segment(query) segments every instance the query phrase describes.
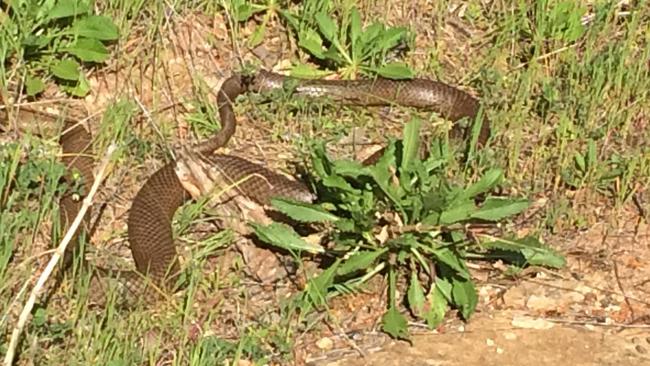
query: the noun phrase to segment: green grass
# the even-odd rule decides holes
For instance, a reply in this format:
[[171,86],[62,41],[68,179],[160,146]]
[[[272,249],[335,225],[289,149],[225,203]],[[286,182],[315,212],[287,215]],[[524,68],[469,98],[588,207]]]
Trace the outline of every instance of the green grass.
[[[469,1],[461,18],[455,18],[448,12],[449,1],[440,1],[413,17],[402,14],[401,2],[364,1],[357,4],[362,18],[398,25],[413,20],[422,36],[402,61],[420,75],[440,79],[480,94],[493,123],[495,135],[489,147],[466,167],[459,164],[448,174],[472,183],[488,168],[501,167],[507,179],[506,190],[517,196],[549,198],[540,219],[529,225],[544,237],[557,239],[626,208],[635,193],[647,189],[650,181],[650,108],[648,104],[650,84],[649,3],[642,1],[622,15],[613,2],[597,1],[593,8],[574,7],[573,1],[495,2],[486,9],[479,0]],[[186,289],[162,308],[125,311],[109,306],[102,311],[85,306],[87,277],[79,276],[66,280],[47,305],[37,307],[19,346],[19,364],[59,364],[63,358],[70,364],[155,364],[164,358],[174,364],[212,365],[235,359],[291,361],[294,341],[306,329],[320,325],[296,309],[306,308],[305,302],[280,301],[251,320],[244,310],[251,301],[241,263],[236,271],[218,270],[207,253],[233,243],[230,233],[203,233],[193,229],[198,221],[205,221],[197,203],[184,208],[177,216],[176,230],[190,259]],[[37,131],[34,122],[16,136],[2,131],[0,150],[0,329],[0,355],[4,353],[18,311],[27,297],[18,290],[46,260],[51,227],[57,216],[56,197],[61,169],[57,162],[56,134],[33,136],[27,131]],[[102,124],[96,123],[96,153],[99,158],[110,141],[116,141],[120,147],[104,192],[124,205],[134,194],[133,189],[166,158],[177,125],[171,116],[162,114],[147,118],[134,99],[150,89],[155,93],[146,109],[153,112],[168,107],[169,100],[155,92],[167,89],[169,80],[155,78],[136,94],[126,94],[120,87],[111,93]],[[89,65],[83,70],[159,70],[167,66],[166,42],[182,18],[200,12],[210,17],[230,6],[231,2],[150,2],[96,1],[99,14],[109,16],[119,29],[119,39],[107,44],[112,56],[102,65]],[[276,102],[259,106],[245,100],[237,106],[239,114],[272,130],[271,142],[282,143],[288,135],[301,134],[298,150],[305,150],[314,136],[335,141],[353,126],[382,127],[378,111],[306,106],[298,102]],[[39,74],[52,59],[27,56],[21,43],[39,19],[26,10],[10,27],[4,3],[0,15],[0,83],[3,100],[25,94],[18,91],[30,72],[42,77],[47,86],[56,84],[49,73]],[[230,20],[238,48],[260,41],[243,36],[266,17],[263,11],[247,23]],[[208,120],[199,112],[190,127],[202,136],[215,129],[218,122]],[[207,104],[209,90],[201,86],[200,75],[189,86],[197,99],[186,103]],[[98,239],[103,249],[124,241],[124,227],[117,226],[111,234]],[[286,30],[274,15],[267,21],[264,35]],[[281,10],[299,11],[281,1],[258,1]],[[352,1],[335,3],[333,15],[349,12]],[[595,10],[596,17],[582,27],[580,17]],[[213,39],[206,34],[208,41],[225,48],[231,39]],[[63,52],[54,43],[46,55]],[[111,210],[117,222],[126,218]],[[12,131],[12,124],[3,124],[1,129]],[[213,334],[212,330],[228,330],[227,334]],[[340,71],[350,64],[333,65]],[[293,58],[294,65],[306,61]],[[234,320],[225,326],[223,319]]]

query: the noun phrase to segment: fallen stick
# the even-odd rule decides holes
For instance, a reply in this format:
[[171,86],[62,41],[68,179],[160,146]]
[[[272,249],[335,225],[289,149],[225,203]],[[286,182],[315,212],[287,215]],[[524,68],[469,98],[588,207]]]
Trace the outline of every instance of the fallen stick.
[[12,332],[10,341],[4,360],[4,366],[11,366],[14,358],[17,345],[25,325],[37,299],[41,293],[44,285],[47,281],[52,273],[56,265],[59,261],[90,206],[95,195],[102,181],[116,147],[115,143],[112,143],[107,149],[99,167],[99,169],[88,194],[84,199],[81,207],[77,215],[57,248],[52,256],[45,269],[34,286],[27,301],[24,306],[19,316],[17,323]]

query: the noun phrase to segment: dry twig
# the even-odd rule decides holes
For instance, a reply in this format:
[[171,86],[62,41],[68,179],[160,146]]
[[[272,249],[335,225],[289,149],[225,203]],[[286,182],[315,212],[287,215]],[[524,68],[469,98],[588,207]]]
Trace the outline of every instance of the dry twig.
[[41,293],[44,285],[49,278],[56,265],[59,261],[90,206],[95,195],[104,176],[116,147],[115,143],[112,143],[107,149],[106,153],[102,160],[99,169],[92,186],[88,194],[84,199],[81,208],[49,262],[33,288],[28,299],[23,308],[17,323],[12,332],[10,342],[4,360],[4,366],[10,366],[13,362],[17,345],[21,334],[37,299]]

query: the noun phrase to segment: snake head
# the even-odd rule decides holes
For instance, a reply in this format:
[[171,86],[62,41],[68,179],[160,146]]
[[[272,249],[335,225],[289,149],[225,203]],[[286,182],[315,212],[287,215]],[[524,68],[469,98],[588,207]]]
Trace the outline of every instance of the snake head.
[[271,203],[272,198],[287,198],[304,202],[312,202],[315,198],[305,185],[282,175],[271,171],[264,167],[239,157],[219,154],[207,156],[185,147],[176,160],[175,171],[182,185],[194,199],[209,196],[211,206],[219,206],[220,211],[238,212],[239,217],[243,217],[247,220],[259,223],[271,223],[266,211],[273,210]]
[[196,153],[185,148],[176,161],[175,170],[181,184],[190,195],[196,200],[207,197],[209,201],[208,206],[218,208],[223,224],[242,235],[249,235],[251,231],[246,222],[251,221],[263,224],[270,224],[271,220],[266,213],[264,207],[258,204],[245,195],[240,193],[238,189],[230,183],[222,169],[208,158],[199,153]]
[[178,178],[185,190],[190,193],[193,199],[198,199],[211,193],[215,188],[216,182],[211,171],[214,168],[198,153],[196,153],[185,147],[182,148],[175,165],[175,171]]
[[185,146],[176,162],[176,173],[185,189],[196,199],[207,194],[218,192],[225,193],[229,196],[238,195],[244,196],[262,206],[269,206],[272,198],[287,198],[303,202],[312,202],[316,198],[303,183],[298,182],[278,173],[271,171],[265,167],[236,156],[218,154],[206,156]]

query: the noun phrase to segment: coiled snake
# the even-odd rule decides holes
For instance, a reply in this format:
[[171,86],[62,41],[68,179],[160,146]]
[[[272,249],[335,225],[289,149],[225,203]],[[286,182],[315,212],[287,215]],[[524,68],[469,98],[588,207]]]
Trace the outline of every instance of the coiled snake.
[[[233,75],[224,82],[217,96],[218,109],[222,128],[216,135],[190,149],[175,162],[166,164],[149,178],[133,200],[128,219],[128,237],[137,272],[120,272],[130,291],[148,302],[150,287],[142,279],[147,278],[157,287],[168,290],[173,283],[180,269],[172,234],[171,221],[176,210],[193,195],[200,194],[214,186],[220,187],[232,186],[235,193],[245,196],[261,205],[267,205],[272,197],[286,197],[309,202],[313,197],[304,185],[241,158],[225,155],[212,155],[215,150],[225,145],[236,130],[236,121],[232,103],[238,95],[248,92],[267,92],[291,86],[293,95],[312,97],[327,97],[336,102],[349,105],[373,106],[393,104],[430,110],[454,122],[465,117],[475,119],[479,110],[479,102],[467,93],[441,82],[419,79],[397,81],[386,79],[345,81],[295,79],[265,71],[260,71],[252,76]],[[88,187],[93,179],[92,171],[93,163],[90,147],[90,134],[80,125],[66,123],[66,130],[59,140],[63,151],[63,161],[71,172],[77,169]],[[64,194],[60,201],[61,222],[65,229],[79,212],[80,200],[74,200],[71,194]],[[490,134],[489,120],[483,119],[477,143],[484,146]],[[197,186],[191,187],[179,181],[179,174],[204,174],[203,178],[194,176],[189,178],[190,182],[194,181]],[[68,267],[77,248],[76,240],[70,246],[64,257],[64,265]],[[463,135],[456,124],[451,136]],[[89,217],[85,217],[81,230],[87,230]],[[190,166],[198,166],[209,171],[199,172]],[[468,136],[469,127],[464,134]]]

